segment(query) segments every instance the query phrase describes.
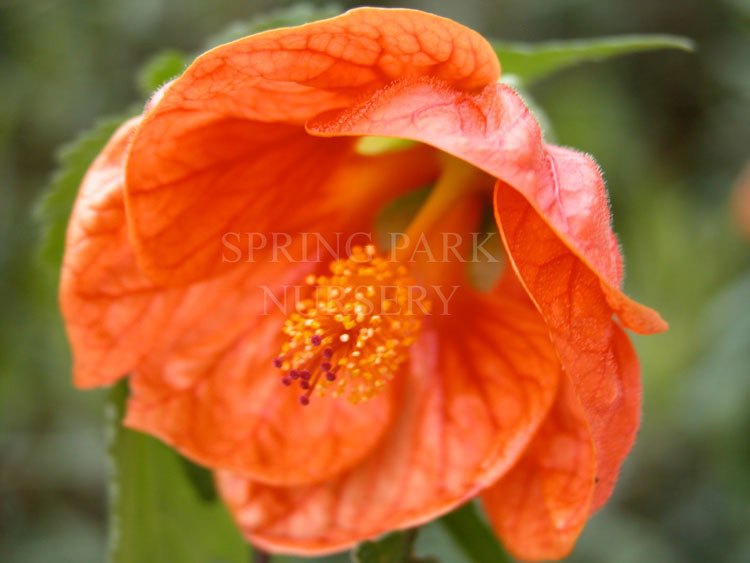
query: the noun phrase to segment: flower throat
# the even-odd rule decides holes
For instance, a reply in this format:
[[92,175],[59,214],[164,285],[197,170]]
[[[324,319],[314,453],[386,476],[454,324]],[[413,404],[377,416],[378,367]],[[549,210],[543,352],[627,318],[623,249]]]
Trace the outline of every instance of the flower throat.
[[287,386],[297,386],[301,389],[300,404],[308,405],[312,396],[345,396],[354,403],[363,402],[378,394],[392,378],[408,357],[408,350],[418,337],[424,316],[429,310],[430,304],[422,287],[416,286],[403,265],[378,256],[373,245],[354,247],[350,257],[331,262],[329,276],[308,276],[305,283],[314,288],[311,296],[298,302],[294,311],[285,321],[282,332],[288,337],[273,365],[282,371],[282,383]]

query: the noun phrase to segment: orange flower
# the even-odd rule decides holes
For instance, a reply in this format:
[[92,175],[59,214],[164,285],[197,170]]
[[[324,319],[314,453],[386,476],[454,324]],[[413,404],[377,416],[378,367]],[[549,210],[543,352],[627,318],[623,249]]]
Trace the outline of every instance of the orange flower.
[[735,223],[741,236],[750,242],[750,162],[743,168],[733,186],[731,197],[731,209]]
[[[131,394],[125,424],[159,437],[187,456],[216,470],[220,491],[249,541],[268,550],[302,554],[330,553],[389,530],[426,522],[479,494],[494,529],[514,554],[524,558],[560,558],[570,550],[589,515],[607,500],[637,429],[640,404],[639,365],[622,325],[643,334],[666,329],[659,315],[622,295],[622,261],[611,228],[604,184],[594,161],[578,152],[544,144],[537,124],[515,91],[498,82],[500,69],[492,48],[481,36],[451,21],[416,11],[365,8],[326,21],[252,36],[208,51],[154,97],[142,116],[123,125],[88,171],[71,220],[62,277],[61,302],[74,354],[75,383],[81,387],[106,386],[129,372]],[[429,183],[436,186],[406,232],[413,236],[388,259],[383,248],[355,249],[326,261],[293,259],[312,232],[328,243],[341,234],[368,239],[378,212],[390,200]],[[509,266],[490,292],[473,289],[462,262],[473,245],[440,246],[449,234],[466,243],[491,195]],[[367,155],[358,150],[359,137],[398,137],[417,142],[404,149]],[[253,244],[252,264],[226,236],[244,232],[264,240],[283,232],[284,254],[274,245]],[[306,287],[293,311],[267,305],[300,284]],[[404,312],[400,307],[416,287],[425,307]],[[456,289],[443,313],[440,288]],[[389,300],[401,313],[386,318]]]

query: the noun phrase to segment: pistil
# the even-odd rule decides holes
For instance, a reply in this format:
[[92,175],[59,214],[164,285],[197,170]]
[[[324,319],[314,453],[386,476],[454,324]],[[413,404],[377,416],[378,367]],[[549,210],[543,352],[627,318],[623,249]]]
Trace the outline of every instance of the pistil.
[[464,199],[476,197],[483,189],[492,189],[496,180],[482,171],[463,161],[449,155],[441,155],[442,168],[440,177],[423,205],[408,227],[405,238],[409,244],[396,250],[395,257],[401,262],[408,262],[425,234],[435,231],[435,227],[440,223],[441,219],[450,213],[457,203]]

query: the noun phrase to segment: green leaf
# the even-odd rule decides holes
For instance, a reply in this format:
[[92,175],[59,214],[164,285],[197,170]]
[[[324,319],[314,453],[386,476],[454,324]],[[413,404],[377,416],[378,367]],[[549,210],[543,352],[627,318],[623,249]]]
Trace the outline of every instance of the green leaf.
[[87,169],[115,131],[126,120],[125,115],[101,119],[94,126],[78,135],[74,140],[62,146],[57,153],[57,168],[35,211],[35,216],[42,226],[43,231],[40,252],[43,261],[56,268],[60,266],[64,250],[65,236],[68,220],[80,186]]
[[174,49],[167,49],[150,58],[139,70],[137,76],[137,82],[140,90],[143,95],[148,96],[153,92],[173,78],[181,74],[188,64],[188,55],[181,51]]
[[215,501],[218,498],[211,472],[202,466],[197,465],[186,458],[181,456],[177,456],[181,464],[182,469],[188,481],[199,498],[207,502]]
[[509,563],[513,561],[506,553],[485,521],[480,515],[474,503],[470,502],[439,519],[440,524],[446,529],[455,542],[459,545],[470,560],[476,563],[483,563],[491,561],[495,563]]
[[407,563],[411,561],[411,549],[415,538],[416,530],[411,530],[404,532],[394,532],[376,541],[370,541],[359,544],[351,553],[351,561],[354,563]]
[[109,409],[110,449],[112,464],[111,507],[110,563],[247,563],[252,552],[240,536],[224,505],[216,499],[208,501],[197,493],[186,473],[178,454],[152,437],[124,428],[121,423],[127,389],[125,384],[118,384],[111,393]]
[[418,536],[415,542],[413,550],[415,556],[419,558],[419,561],[438,561],[446,563],[474,563],[464,553],[462,549],[439,522],[435,520],[420,527]]
[[675,49],[685,51],[694,51],[695,45],[689,38],[664,34],[649,34],[647,35],[628,35],[578,40],[531,43],[522,43],[495,41],[491,42],[500,60],[504,75],[514,75],[522,81],[527,83],[537,80],[555,72],[584,62],[601,61],[611,57],[639,52],[662,49]]

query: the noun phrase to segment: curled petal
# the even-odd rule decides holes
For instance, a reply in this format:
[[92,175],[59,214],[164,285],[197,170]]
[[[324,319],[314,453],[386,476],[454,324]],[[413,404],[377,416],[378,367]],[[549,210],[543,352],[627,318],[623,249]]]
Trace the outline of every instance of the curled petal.
[[465,93],[435,81],[413,80],[396,83],[360,106],[312,120],[307,129],[322,136],[377,135],[400,137],[424,142],[469,162],[499,179],[495,200],[496,219],[503,233],[512,266],[547,323],[568,376],[572,379],[590,424],[597,451],[600,481],[593,504],[600,505],[610,494],[619,466],[631,446],[638,423],[640,382],[630,363],[619,364],[615,346],[617,328],[611,318],[614,311],[627,326],[645,333],[667,328],[657,313],[628,299],[620,291],[622,264],[616,241],[610,227],[606,195],[600,173],[591,159],[573,151],[542,145],[540,128],[515,91],[501,84],[490,85],[478,94]]
[[542,421],[552,402],[560,374],[558,361],[548,339],[546,327],[532,307],[505,299],[463,295],[456,297],[454,315],[434,321],[413,347],[410,367],[398,390],[396,419],[387,437],[362,464],[334,479],[313,486],[290,488],[270,487],[227,471],[218,472],[218,484],[238,523],[250,541],[268,550],[302,554],[329,553],[390,530],[420,524],[448,511],[493,482],[516,461]]
[[594,494],[593,509],[603,504],[611,493],[621,464],[632,445],[639,422],[641,386],[637,359],[627,338],[612,318],[612,311],[599,277],[564,244],[550,226],[518,192],[509,186],[499,184],[496,190],[496,214],[512,265],[549,327],[551,337],[567,375],[572,382],[586,416],[597,452],[597,467],[598,483]]
[[659,332],[667,326],[655,312],[629,299],[619,291],[622,280],[622,263],[616,239],[610,227],[606,191],[596,164],[586,156],[571,150],[543,145],[538,124],[516,92],[502,84],[491,84],[478,94],[462,92],[436,80],[402,80],[381,91],[365,102],[344,111],[327,114],[308,123],[308,131],[326,137],[358,135],[377,135],[407,138],[434,146],[480,168],[521,193],[574,255],[599,276],[610,305],[628,327],[641,332]]
[[561,559],[569,553],[588,518],[596,476],[596,457],[586,418],[570,382],[563,379],[553,408],[519,462],[496,483],[484,491],[481,496],[483,506],[493,527],[507,549],[522,560],[542,559]]
[[363,8],[349,11],[341,16],[296,27],[278,29],[250,36],[215,48],[202,55],[166,90],[158,101],[159,113],[175,109],[188,109],[257,121],[301,124],[323,111],[345,107],[397,79],[405,77],[432,76],[463,90],[477,89],[497,80],[500,74],[499,63],[491,46],[480,34],[453,21],[431,14],[414,10]]
[[552,207],[558,208],[561,221],[550,220],[555,215],[544,207],[539,207],[545,220],[556,230],[561,239],[581,261],[600,277],[602,289],[613,312],[618,315],[625,326],[637,332],[647,334],[666,330],[666,324],[656,312],[625,296],[620,289],[622,282],[622,261],[617,240],[610,226],[610,216],[605,185],[596,163],[587,155],[565,148],[545,145],[545,160],[551,172],[551,184],[538,190],[540,194],[528,199],[532,202],[541,200],[543,192],[552,193],[557,201]]
[[148,275],[164,284],[202,279],[223,271],[226,265],[221,262],[221,237],[225,232],[316,231],[334,230],[341,215],[331,214],[322,186],[353,148],[350,141],[313,138],[304,133],[303,122],[322,112],[344,107],[401,76],[435,76],[461,89],[476,89],[497,79],[499,68],[493,50],[481,36],[451,21],[417,11],[401,10],[359,9],[333,19],[256,35],[215,48],[197,59],[181,76],[170,84],[150,106],[133,144],[127,164],[127,200],[130,227],[140,264]]

